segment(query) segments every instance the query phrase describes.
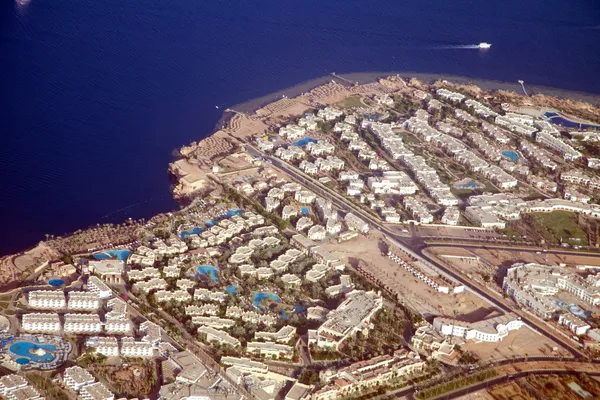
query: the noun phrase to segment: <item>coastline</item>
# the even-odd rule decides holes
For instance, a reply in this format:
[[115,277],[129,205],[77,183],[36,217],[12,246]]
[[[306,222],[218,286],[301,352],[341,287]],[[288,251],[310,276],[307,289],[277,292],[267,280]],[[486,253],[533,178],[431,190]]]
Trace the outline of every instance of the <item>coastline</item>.
[[[457,84],[473,84],[485,90],[504,90],[516,93],[520,95],[522,91],[520,86],[516,81],[514,83],[452,75],[410,72],[403,72],[361,72],[323,76],[299,83],[266,95],[248,100],[229,107],[224,110],[213,131],[200,138],[196,139],[199,143],[219,134],[221,130],[228,128],[233,118],[240,112],[251,115],[260,109],[285,97],[291,99],[295,98],[314,89],[334,81],[348,87],[352,86],[346,81],[356,82],[360,85],[375,83],[378,79],[397,75],[403,79],[415,78],[425,83],[432,83],[438,80],[445,80]],[[600,101],[600,94],[587,93],[549,87],[529,85],[525,82],[527,90],[554,97],[584,101],[594,105]],[[0,256],[2,258],[23,254],[36,248],[45,242],[41,240],[20,252]],[[175,210],[166,210],[162,213],[146,216],[147,220]],[[185,157],[180,151],[178,155],[180,159]],[[65,233],[65,237],[73,236],[73,233]],[[90,226],[81,230],[88,230],[94,227]]]
[[[505,90],[522,94],[521,85],[517,81],[513,83],[486,79],[444,74],[421,73],[406,71],[391,71],[389,72],[359,72],[336,74],[337,76],[361,84],[374,83],[380,78],[398,75],[402,78],[415,78],[428,83],[438,80],[447,80],[453,83],[462,84],[473,84],[487,90]],[[268,104],[281,99],[283,95],[289,98],[295,97],[333,80],[344,85],[346,82],[331,75],[327,75],[296,84],[269,94],[242,102],[227,108],[251,114]],[[537,94],[541,94],[563,98],[585,101],[589,103],[600,102],[600,94],[589,93],[544,86],[530,85],[525,82],[526,88]],[[223,124],[218,123],[217,129]]]

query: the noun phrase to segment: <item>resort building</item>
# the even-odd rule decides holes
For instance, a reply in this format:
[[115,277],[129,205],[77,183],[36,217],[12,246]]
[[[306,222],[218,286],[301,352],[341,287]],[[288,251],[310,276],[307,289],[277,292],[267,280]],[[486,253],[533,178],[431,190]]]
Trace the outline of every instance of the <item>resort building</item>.
[[360,233],[367,234],[369,230],[369,224],[363,220],[352,213],[347,213],[345,217],[344,216],[344,221],[347,225],[348,229],[360,232]]
[[27,314],[23,314],[21,328],[26,331],[33,332],[53,333],[57,333],[61,331],[61,326],[60,319],[58,314],[48,313],[31,313]]
[[154,348],[152,343],[145,341],[137,341],[130,337],[123,337],[121,340],[121,348],[120,352],[122,357],[152,357],[154,354]]
[[96,294],[89,292],[72,291],[68,293],[68,308],[72,310],[97,310],[100,306],[100,299]]
[[99,315],[95,314],[78,314],[68,313],[64,315],[64,333],[99,333],[102,329],[102,324]]
[[558,320],[559,324],[566,326],[570,331],[576,335],[582,335],[586,334],[591,327],[587,322],[580,318],[572,314],[564,313],[560,315]]
[[127,304],[122,300],[118,298],[112,298],[107,303],[107,307],[109,310],[105,315],[105,322],[104,326],[107,333],[126,333],[131,331],[132,326],[131,322],[127,316]]
[[92,384],[96,381],[93,375],[83,368],[79,366],[71,366],[73,367],[66,368],[63,374],[63,381],[66,386],[76,392],[79,392],[83,387],[87,385]]
[[235,321],[230,319],[220,318],[216,316],[193,316],[191,322],[195,325],[201,325],[210,327],[216,329],[221,329],[232,328],[236,323]]
[[10,393],[15,391],[21,388],[24,388],[28,386],[28,381],[23,377],[15,374],[11,374],[0,377],[0,395],[4,396],[8,396]]
[[332,400],[349,397],[362,390],[366,390],[380,386],[384,386],[389,381],[397,377],[411,374],[415,374],[423,370],[427,363],[421,360],[418,354],[401,349],[394,352],[393,355],[384,355],[351,364],[336,371],[334,370],[325,375],[325,385],[311,395],[311,400]]
[[294,351],[294,347],[282,344],[265,342],[248,342],[247,344],[246,351],[249,353],[254,353],[264,357],[273,358],[292,358]]
[[112,297],[112,292],[110,288],[96,276],[90,276],[87,283],[87,290],[95,294],[100,298],[103,299]]
[[327,320],[317,329],[317,346],[325,348],[331,348],[338,349],[344,340],[359,331],[368,336],[368,333],[370,320],[383,305],[383,300],[380,295],[372,291],[368,292],[356,290],[347,294],[345,299],[336,310],[331,311],[327,316]]
[[33,308],[44,309],[61,309],[66,307],[65,295],[63,291],[38,290],[27,293],[28,297],[28,303],[29,307]]
[[82,387],[80,391],[80,396],[82,400],[114,400],[114,394],[108,390],[104,384],[100,382],[98,382]]
[[107,337],[89,337],[86,341],[86,348],[94,348],[97,354],[101,354],[107,356],[119,356],[119,349],[117,339],[114,337],[111,336]]
[[433,325],[435,329],[443,335],[448,336],[453,336],[462,338],[466,340],[474,340],[480,342],[497,342],[502,340],[508,335],[509,331],[520,329],[524,323],[519,319],[506,314],[502,316],[488,319],[471,323],[459,321],[451,318],[438,317],[433,320]]
[[279,331],[275,332],[255,332],[254,337],[255,340],[262,340],[279,343],[288,343],[295,337],[296,333],[296,328],[288,325],[289,326],[283,326]]
[[202,334],[206,336],[206,341],[210,343],[211,342],[215,341],[221,345],[229,345],[233,347],[237,347],[241,346],[240,341],[231,336],[227,333],[213,328],[208,326],[203,326],[198,329],[198,333]]

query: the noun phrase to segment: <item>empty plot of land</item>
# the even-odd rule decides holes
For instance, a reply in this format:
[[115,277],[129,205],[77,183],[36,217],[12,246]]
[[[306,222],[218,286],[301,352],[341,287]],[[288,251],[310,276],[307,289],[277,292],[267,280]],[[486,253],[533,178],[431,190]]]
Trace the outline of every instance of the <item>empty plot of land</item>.
[[[497,360],[515,357],[533,356],[540,355],[568,355],[569,353],[553,341],[525,326],[516,331],[511,331],[501,342],[493,343],[484,342],[478,343],[471,341],[463,345],[462,348],[473,353],[483,360]],[[557,351],[552,350],[557,347]]]
[[370,273],[409,306],[425,316],[447,315],[468,320],[472,319],[474,315],[489,314],[489,304],[472,293],[468,292],[457,294],[443,294],[433,289],[399,265],[391,261],[385,254],[386,248],[381,241],[380,233],[374,232],[367,237],[361,236],[348,242],[323,244],[324,247],[349,265],[355,266],[360,263],[361,267]]

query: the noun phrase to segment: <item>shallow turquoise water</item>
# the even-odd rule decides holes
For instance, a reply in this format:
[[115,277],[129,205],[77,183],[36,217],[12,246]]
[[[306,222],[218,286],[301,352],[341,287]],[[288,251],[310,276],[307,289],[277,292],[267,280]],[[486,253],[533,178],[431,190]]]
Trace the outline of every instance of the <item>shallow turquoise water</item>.
[[128,258],[131,253],[130,251],[125,249],[120,249],[122,250],[110,250],[105,252],[97,253],[93,255],[96,260],[103,260],[115,258],[118,260],[124,261]]
[[217,276],[217,274],[218,270],[213,266],[208,265],[204,265],[202,266],[198,266],[197,269],[198,273],[209,276],[212,281],[218,282],[219,280]]
[[263,310],[266,309],[259,304],[265,299],[270,299],[274,301],[278,302],[282,301],[280,297],[273,293],[267,292],[252,292],[253,302],[252,300],[253,304],[256,308],[258,308]]
[[28,359],[35,362],[48,362],[54,360],[54,355],[48,352],[47,352],[41,357],[37,355],[30,352],[31,351],[38,348],[41,348],[48,351],[56,351],[56,346],[49,344],[45,344],[30,342],[21,341],[15,343],[10,346],[10,351],[15,354],[23,358]]

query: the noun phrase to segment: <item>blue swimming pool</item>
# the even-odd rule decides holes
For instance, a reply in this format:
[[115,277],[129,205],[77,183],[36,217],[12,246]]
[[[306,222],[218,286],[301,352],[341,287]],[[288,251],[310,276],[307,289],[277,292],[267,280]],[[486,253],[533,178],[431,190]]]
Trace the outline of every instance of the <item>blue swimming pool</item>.
[[213,266],[208,265],[204,265],[202,266],[198,266],[196,271],[200,274],[204,275],[208,275],[211,280],[217,282],[218,282],[218,278],[217,275],[218,269]]
[[197,227],[194,228],[188,231],[185,231],[181,232],[180,237],[183,241],[187,236],[193,235],[196,235],[202,233],[204,229]]
[[294,146],[303,147],[307,145],[307,144],[311,142],[313,143],[317,143],[318,141],[310,137],[306,137],[304,138],[299,140],[293,143]]
[[472,180],[467,182],[459,184],[456,184],[456,187],[462,189],[474,189],[478,187],[478,183]]
[[244,211],[238,208],[233,208],[229,210],[226,215],[230,218],[231,217],[238,215],[240,215],[244,214]]
[[305,207],[302,207],[301,209],[301,213],[304,215],[308,215],[309,213],[309,209]]
[[600,129],[600,125],[588,124],[579,123],[574,121],[569,120],[563,117],[556,113],[552,112],[546,112],[543,116],[547,118],[547,121],[557,125],[560,125],[569,128],[576,128],[585,130],[589,128],[596,129],[596,130]]
[[266,292],[252,292],[252,298],[253,298],[252,302],[255,307],[265,311],[265,307],[263,307],[259,304],[264,300],[269,299],[276,302],[281,302],[281,298],[275,294],[274,293]]
[[64,285],[65,284],[64,280],[56,278],[52,279],[51,278],[48,282],[48,284],[54,287],[59,287]]
[[233,285],[232,285],[225,287],[225,291],[231,295],[234,296],[238,294],[238,287]]
[[[11,352],[25,359],[36,362],[48,362],[54,360],[54,356],[51,352],[57,351],[55,345],[47,344],[37,343],[26,341],[21,341],[12,344],[9,348]],[[39,354],[35,352],[38,350]]]
[[504,151],[500,154],[506,158],[511,161],[513,162],[517,162],[519,159],[519,157],[517,153],[513,151]]
[[125,249],[120,249],[122,250],[111,250],[104,252],[96,253],[93,255],[96,260],[103,260],[116,258],[116,259],[124,261],[128,258],[131,253],[130,251]]

